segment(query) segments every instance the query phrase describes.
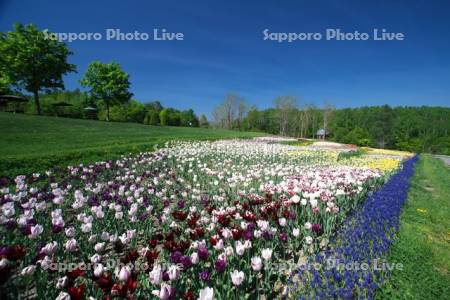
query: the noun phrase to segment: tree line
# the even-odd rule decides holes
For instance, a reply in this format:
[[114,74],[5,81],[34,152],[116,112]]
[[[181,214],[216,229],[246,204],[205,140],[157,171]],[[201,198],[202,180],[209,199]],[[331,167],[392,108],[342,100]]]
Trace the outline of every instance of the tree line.
[[[109,120],[116,122],[132,122],[150,125],[182,126],[189,127],[209,127],[209,122],[204,114],[197,116],[192,109],[183,110],[179,110],[169,107],[165,107],[157,100],[145,103],[133,99],[123,104],[110,106]],[[43,115],[52,116],[60,116],[72,118],[107,120],[107,111],[105,107],[96,105],[86,92],[79,89],[69,91],[59,91],[41,95],[40,97],[41,109]],[[31,102],[19,104],[20,110],[26,114],[36,114],[35,104]],[[89,108],[96,108],[93,111]],[[61,102],[65,105],[60,106]]]
[[213,114],[215,126],[225,128],[248,131],[259,131],[274,134],[299,138],[318,138],[317,134],[322,128],[328,140],[364,146],[419,152],[441,153],[450,155],[450,107],[392,107],[388,105],[353,108],[336,109],[331,103],[326,103],[321,107],[306,103],[301,104],[294,96],[280,96],[274,99],[272,108],[260,110],[255,106],[249,106],[243,97],[236,94],[227,94],[220,105],[215,108]]
[[63,76],[76,71],[76,66],[68,62],[68,57],[73,54],[65,43],[49,38],[33,24],[25,25],[16,23],[12,31],[0,34],[0,95],[18,94],[23,96],[24,91],[33,94],[34,103],[12,103],[16,110],[19,105],[21,112],[32,113],[80,118],[95,118],[108,121],[128,121],[154,125],[187,126],[196,127],[201,126],[208,127],[208,121],[205,115],[197,117],[192,109],[182,111],[168,107],[163,107],[159,101],[144,104],[136,100],[132,99],[133,95],[130,90],[129,74],[122,70],[117,62],[105,63],[95,61],[90,64],[86,72],[80,81],[81,86],[86,88],[88,92],[82,92],[78,89],[74,91],[64,91]]

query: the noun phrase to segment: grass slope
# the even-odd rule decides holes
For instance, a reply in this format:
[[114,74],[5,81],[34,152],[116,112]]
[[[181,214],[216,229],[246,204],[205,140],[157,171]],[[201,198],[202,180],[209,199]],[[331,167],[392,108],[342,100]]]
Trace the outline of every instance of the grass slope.
[[427,155],[423,155],[417,165],[416,170],[401,219],[401,225],[398,240],[393,244],[388,262],[401,262],[405,268],[393,272],[390,278],[381,289],[377,295],[378,299],[450,299],[450,172],[450,168],[446,166],[439,160]]
[[151,126],[133,123],[112,123],[88,120],[33,116],[18,114],[0,113],[0,128],[1,132],[0,147],[0,176],[7,176],[11,177],[20,174],[35,172],[41,172],[54,166],[62,166],[82,162],[89,162],[106,159],[111,159],[125,153],[152,150],[154,145],[163,143],[169,140],[179,140],[233,138],[242,138],[263,135],[259,133],[244,132],[216,129],[194,128],[159,126]]

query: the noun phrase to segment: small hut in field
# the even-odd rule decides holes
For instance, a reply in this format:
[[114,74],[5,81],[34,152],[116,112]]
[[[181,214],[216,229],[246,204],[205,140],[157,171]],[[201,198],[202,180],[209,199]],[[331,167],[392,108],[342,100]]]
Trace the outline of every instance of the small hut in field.
[[24,112],[23,105],[20,105],[29,101],[25,98],[21,96],[13,95],[0,95],[0,111],[10,112],[17,113],[22,113]]
[[322,140],[325,140],[326,136],[330,133],[328,131],[322,128],[318,130],[316,134],[317,137]]
[[89,106],[83,109],[84,111],[85,117],[89,119],[97,119],[97,112],[98,112],[97,108]]

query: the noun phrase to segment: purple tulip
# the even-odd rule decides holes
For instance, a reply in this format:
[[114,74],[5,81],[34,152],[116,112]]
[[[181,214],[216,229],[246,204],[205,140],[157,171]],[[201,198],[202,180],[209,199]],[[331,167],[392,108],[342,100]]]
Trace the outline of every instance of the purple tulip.
[[264,232],[263,232],[262,236],[267,240],[271,240],[272,238],[272,234],[266,231]]
[[220,259],[215,262],[215,268],[218,273],[221,273],[225,271],[227,264],[225,260],[222,260]]
[[253,238],[253,231],[251,230],[247,230],[243,232],[243,238],[246,240],[252,240]]
[[16,222],[12,220],[8,220],[10,221],[7,221],[5,225],[6,229],[10,230],[14,230],[12,229],[16,228]]
[[0,187],[7,187],[10,181],[9,179],[5,177],[1,177],[0,180]]
[[52,225],[52,232],[54,233],[58,233],[62,231],[63,227],[60,225]]
[[321,229],[321,228],[320,224],[313,224],[311,228],[313,232],[318,233],[320,233]]
[[165,281],[169,281],[170,279],[169,274],[165,271],[164,270],[162,279]]
[[198,254],[200,259],[203,260],[207,260],[209,256],[209,253],[206,247],[202,246],[201,245],[198,249]]
[[199,276],[202,281],[208,281],[210,276],[208,271],[207,270],[203,270],[205,271],[200,272]]
[[182,200],[180,200],[177,204],[177,205],[179,209],[183,209],[185,206],[185,202]]
[[177,251],[173,252],[170,256],[171,261],[176,264],[180,263],[180,259],[182,258],[182,253],[180,251]]
[[182,258],[181,256],[180,262],[183,266],[184,271],[185,270],[189,268],[191,265],[192,267],[192,261],[190,256],[183,256]]
[[254,230],[256,227],[255,223],[248,223],[247,225],[247,229],[250,230]]

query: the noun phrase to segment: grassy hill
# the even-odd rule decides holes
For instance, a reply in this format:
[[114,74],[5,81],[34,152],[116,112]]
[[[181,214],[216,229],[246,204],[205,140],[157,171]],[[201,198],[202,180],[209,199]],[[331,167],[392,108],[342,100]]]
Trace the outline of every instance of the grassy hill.
[[169,140],[179,140],[233,138],[244,138],[263,135],[259,133],[244,132],[216,129],[159,126],[151,126],[133,123],[112,123],[88,120],[33,116],[18,114],[0,113],[0,128],[1,132],[0,147],[0,176],[6,176],[10,177],[33,172],[41,172],[56,166],[64,166],[77,163],[116,158],[122,154],[131,152],[148,151],[152,150],[154,145],[163,143]]

